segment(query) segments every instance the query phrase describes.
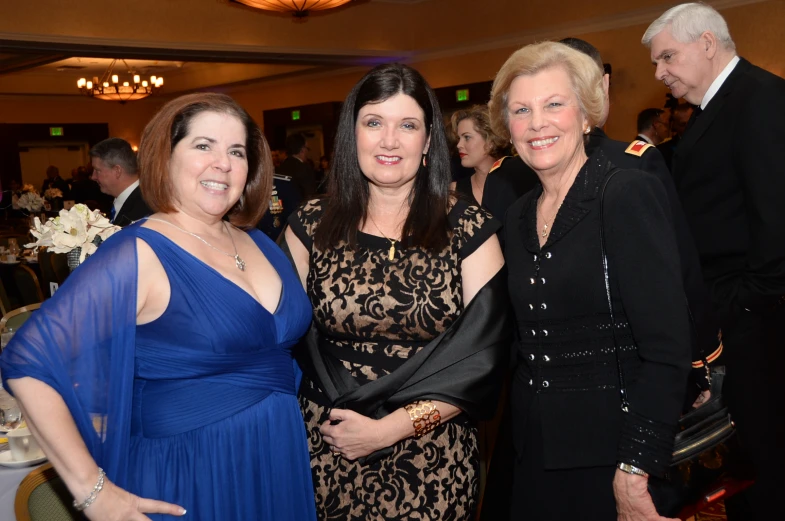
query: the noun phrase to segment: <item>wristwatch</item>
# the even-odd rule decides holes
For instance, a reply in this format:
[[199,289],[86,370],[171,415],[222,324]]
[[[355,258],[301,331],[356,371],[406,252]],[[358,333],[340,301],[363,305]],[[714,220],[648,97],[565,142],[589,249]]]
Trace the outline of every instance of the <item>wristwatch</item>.
[[643,470],[630,464],[620,462],[617,464],[617,468],[622,471],[629,474],[636,475],[648,478],[649,474]]

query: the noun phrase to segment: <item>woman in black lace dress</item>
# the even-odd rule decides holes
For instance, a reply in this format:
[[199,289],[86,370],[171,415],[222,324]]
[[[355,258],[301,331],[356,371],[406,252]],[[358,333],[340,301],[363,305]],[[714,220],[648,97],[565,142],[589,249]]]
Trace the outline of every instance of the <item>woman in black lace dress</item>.
[[300,390],[300,401],[309,437],[319,519],[354,520],[469,520],[476,507],[478,454],[474,420],[485,419],[495,412],[500,371],[506,359],[510,336],[502,257],[495,233],[499,225],[485,210],[450,199],[448,147],[436,98],[419,73],[406,66],[395,64],[376,67],[355,86],[343,106],[327,198],[307,202],[289,221],[286,242],[314,307],[314,327],[301,362],[305,375]]

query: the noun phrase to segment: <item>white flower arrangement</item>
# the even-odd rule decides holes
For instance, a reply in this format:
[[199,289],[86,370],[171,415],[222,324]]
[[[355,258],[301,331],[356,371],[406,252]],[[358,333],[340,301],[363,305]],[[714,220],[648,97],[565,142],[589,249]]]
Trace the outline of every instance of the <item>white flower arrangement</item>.
[[44,198],[48,200],[52,200],[56,198],[63,198],[64,196],[61,190],[56,188],[48,188],[44,193]]
[[112,224],[99,210],[91,210],[83,204],[76,204],[69,210],[61,210],[58,216],[42,224],[39,218],[34,218],[34,227],[30,232],[38,241],[24,245],[28,248],[37,248],[45,246],[53,253],[67,253],[77,248],[81,248],[80,263],[97,250],[98,245],[116,232],[122,228]]
[[37,193],[33,192],[24,192],[19,198],[17,202],[17,206],[30,212],[39,212],[44,205],[44,201]]

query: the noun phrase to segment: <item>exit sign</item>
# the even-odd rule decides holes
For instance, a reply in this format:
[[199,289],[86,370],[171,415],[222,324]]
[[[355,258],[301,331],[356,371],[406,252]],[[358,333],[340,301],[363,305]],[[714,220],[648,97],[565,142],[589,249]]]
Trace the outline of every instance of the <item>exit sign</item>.
[[300,110],[293,110],[291,114],[291,116],[293,121],[300,120]]
[[50,132],[50,136],[63,136],[63,127],[51,127],[49,128]]
[[469,90],[467,89],[458,89],[460,90],[456,90],[456,100],[459,102],[468,101],[469,99]]

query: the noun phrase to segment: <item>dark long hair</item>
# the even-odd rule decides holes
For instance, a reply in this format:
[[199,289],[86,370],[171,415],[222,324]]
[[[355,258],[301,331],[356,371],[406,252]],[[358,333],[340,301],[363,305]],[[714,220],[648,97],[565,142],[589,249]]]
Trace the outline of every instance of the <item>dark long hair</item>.
[[425,126],[430,138],[430,144],[426,157],[427,166],[419,168],[409,197],[410,209],[402,231],[402,237],[406,246],[418,246],[437,251],[445,247],[449,241],[449,228],[447,217],[451,176],[448,145],[441,112],[435,94],[419,72],[405,65],[394,63],[377,66],[366,74],[353,88],[342,107],[334,147],[334,158],[328,183],[328,196],[325,201],[326,208],[315,234],[315,245],[323,251],[345,240],[352,247],[356,246],[357,231],[366,218],[370,194],[368,181],[359,167],[355,129],[358,113],[364,105],[380,103],[400,93],[412,97],[425,113]]

